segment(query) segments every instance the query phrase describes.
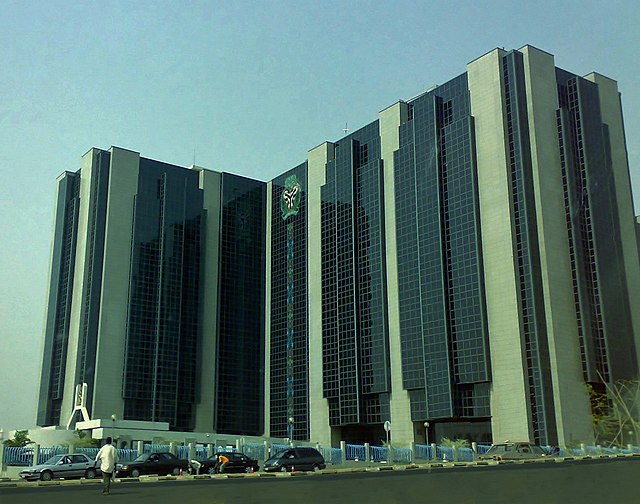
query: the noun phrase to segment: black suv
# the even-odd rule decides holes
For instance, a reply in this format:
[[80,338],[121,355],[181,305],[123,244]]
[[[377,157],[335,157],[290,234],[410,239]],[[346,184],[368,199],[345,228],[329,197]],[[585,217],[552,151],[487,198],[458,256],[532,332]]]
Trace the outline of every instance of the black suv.
[[269,458],[265,463],[264,470],[268,472],[275,471],[287,472],[288,471],[302,471],[311,470],[315,471],[326,468],[325,460],[318,450],[308,447],[298,447],[285,450]]

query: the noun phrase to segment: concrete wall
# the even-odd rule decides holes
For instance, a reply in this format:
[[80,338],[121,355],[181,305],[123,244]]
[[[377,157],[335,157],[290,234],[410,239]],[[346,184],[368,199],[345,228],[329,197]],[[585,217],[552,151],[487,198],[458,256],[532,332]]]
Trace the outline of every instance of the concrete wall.
[[640,261],[638,255],[637,239],[635,235],[634,210],[624,129],[620,95],[616,81],[596,73],[592,73],[584,77],[598,85],[601,112],[603,122],[608,125],[610,138],[612,163],[614,175],[621,237],[629,300],[630,309],[636,346],[636,356],[640,363]]
[[203,204],[206,215],[204,234],[205,240],[203,247],[202,280],[202,304],[201,309],[202,333],[200,371],[199,403],[196,408],[195,419],[195,431],[214,432],[214,426],[216,398],[217,346],[219,258],[220,223],[221,203],[221,174],[198,167],[192,167],[199,171],[199,187],[204,190]]
[[415,440],[411,418],[408,392],[403,388],[402,373],[402,357],[401,353],[398,284],[395,200],[394,167],[393,152],[399,149],[399,125],[407,120],[407,103],[399,102],[380,112],[379,118],[381,141],[381,157],[383,161],[384,185],[385,231],[386,241],[385,245],[387,272],[387,285],[389,341],[391,372],[391,389],[390,404],[391,438],[396,445],[408,445]]
[[104,246],[104,256],[95,370],[95,386],[93,392],[93,407],[91,415],[95,418],[115,416],[122,418],[124,411],[124,401],[122,397],[123,363],[127,325],[131,247],[133,220],[134,197],[137,192],[139,167],[139,153],[112,146],[111,155]]
[[63,400],[60,418],[60,425],[66,425],[73,409],[76,381],[76,369],[78,358],[81,311],[83,299],[84,272],[88,251],[88,223],[91,204],[90,200],[92,175],[98,150],[92,148],[82,157],[80,187],[79,193],[80,201],[78,217],[78,225],[72,300],[71,305],[71,312],[69,324],[69,334]]
[[309,353],[309,409],[310,438],[325,446],[330,446],[332,441],[329,423],[328,402],[323,396],[322,328],[321,223],[321,187],[326,181],[326,162],[334,157],[334,145],[326,142],[308,152],[308,185],[307,192],[308,228],[307,232],[308,268],[308,281]]
[[266,254],[265,269],[265,341],[264,346],[265,350],[264,359],[265,378],[264,387],[264,436],[270,436],[270,392],[271,388],[270,383],[270,340],[271,318],[271,269],[272,231],[271,227],[272,217],[272,210],[273,184],[269,181],[266,188],[266,237],[265,250]]
[[482,245],[492,372],[491,399],[493,439],[530,439],[527,396],[525,389],[525,372],[523,368],[516,276],[514,265],[511,226],[512,221],[503,114],[503,97],[501,81],[501,58],[506,52],[497,49],[468,64],[467,68],[471,102],[471,114],[475,117],[476,133],[476,147],[482,235]]
[[541,270],[555,410],[560,445],[574,441],[587,441],[593,437],[588,392],[584,384],[575,311],[568,238],[565,219],[564,197],[556,121],[558,102],[554,59],[552,55],[530,46],[520,49],[524,57],[528,115]]

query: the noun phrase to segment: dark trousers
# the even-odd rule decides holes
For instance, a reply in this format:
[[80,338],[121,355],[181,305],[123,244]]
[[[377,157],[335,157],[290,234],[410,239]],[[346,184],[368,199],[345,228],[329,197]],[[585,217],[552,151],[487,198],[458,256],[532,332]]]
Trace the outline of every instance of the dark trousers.
[[111,481],[112,473],[102,472],[103,490],[103,494],[109,494],[110,490],[110,483]]

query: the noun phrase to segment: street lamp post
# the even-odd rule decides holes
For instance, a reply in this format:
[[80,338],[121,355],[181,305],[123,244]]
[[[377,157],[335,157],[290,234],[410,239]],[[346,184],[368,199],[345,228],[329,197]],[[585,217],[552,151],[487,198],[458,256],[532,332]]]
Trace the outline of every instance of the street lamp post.
[[288,418],[288,435],[290,442],[293,442],[294,421],[294,419],[292,416]]
[[117,416],[114,414],[111,415],[112,425],[112,436],[111,436],[114,443],[115,443],[115,423],[117,419]]
[[423,423],[425,430],[425,435],[426,445],[429,445],[428,429],[430,424],[428,423],[430,422],[426,421]]

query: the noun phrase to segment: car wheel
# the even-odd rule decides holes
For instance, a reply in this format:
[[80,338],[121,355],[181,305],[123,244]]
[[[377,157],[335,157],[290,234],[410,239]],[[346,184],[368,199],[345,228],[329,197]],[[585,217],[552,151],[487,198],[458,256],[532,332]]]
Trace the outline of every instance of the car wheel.
[[207,472],[211,475],[215,474],[215,467],[212,466],[208,468]]
[[321,470],[320,469],[320,468],[317,464],[312,466],[314,467],[312,468],[314,472],[317,471]]
[[43,481],[51,481],[53,477],[53,475],[51,471],[43,471],[40,476],[40,479]]
[[280,472],[287,472],[287,467],[283,465],[282,467],[281,465]]
[[140,476],[140,470],[136,468],[135,468],[131,470],[131,477],[133,477],[135,478]]
[[85,473],[85,478],[88,479],[94,479],[96,476],[96,471],[93,469],[87,469]]
[[172,475],[176,476],[180,475],[180,468],[178,467],[174,467],[171,472]]

